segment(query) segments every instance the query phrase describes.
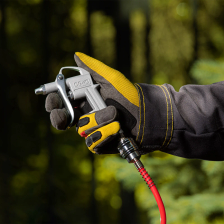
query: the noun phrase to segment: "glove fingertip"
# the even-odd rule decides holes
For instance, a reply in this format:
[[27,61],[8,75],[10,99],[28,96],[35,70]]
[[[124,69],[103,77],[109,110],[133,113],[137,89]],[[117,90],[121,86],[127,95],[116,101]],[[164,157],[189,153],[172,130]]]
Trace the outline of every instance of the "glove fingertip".
[[57,93],[52,93],[48,94],[48,95],[45,102],[45,107],[47,112],[50,112],[55,109],[61,109],[63,105],[63,103],[61,99]]
[[51,111],[50,118],[52,126],[56,128],[58,130],[66,130],[67,126],[67,120],[68,122],[67,114],[65,109],[55,109]]

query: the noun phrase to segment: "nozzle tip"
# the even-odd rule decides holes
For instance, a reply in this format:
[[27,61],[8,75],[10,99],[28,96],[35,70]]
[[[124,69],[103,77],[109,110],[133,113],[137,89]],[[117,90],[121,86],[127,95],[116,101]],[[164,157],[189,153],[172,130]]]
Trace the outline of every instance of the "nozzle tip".
[[39,87],[40,88],[35,89],[35,94],[38,95],[42,94],[45,95],[46,94],[45,87],[43,85]]

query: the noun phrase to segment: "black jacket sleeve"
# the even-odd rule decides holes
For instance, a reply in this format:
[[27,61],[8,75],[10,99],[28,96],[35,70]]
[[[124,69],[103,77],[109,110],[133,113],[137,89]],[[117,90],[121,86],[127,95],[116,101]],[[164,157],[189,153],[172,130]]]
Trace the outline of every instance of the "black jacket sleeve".
[[214,160],[219,161],[224,160],[224,81],[209,85],[189,85],[183,86],[177,93],[172,86],[167,84],[161,85],[136,84],[140,98],[140,126],[138,135],[136,140],[140,145],[142,155],[143,154],[157,150],[159,150],[174,155],[186,158],[195,158],[207,160]]

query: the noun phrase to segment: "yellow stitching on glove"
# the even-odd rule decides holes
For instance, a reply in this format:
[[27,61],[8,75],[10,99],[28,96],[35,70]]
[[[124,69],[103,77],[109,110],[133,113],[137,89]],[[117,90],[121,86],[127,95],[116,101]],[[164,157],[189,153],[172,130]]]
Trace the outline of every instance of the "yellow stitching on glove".
[[97,73],[104,78],[114,86],[116,90],[120,93],[126,98],[133,104],[137,106],[139,106],[139,102],[137,90],[133,84],[121,73],[118,71],[91,57],[79,52],[76,52],[76,54],[82,62],[88,66],[91,69]]
[[106,139],[106,138],[119,132],[120,128],[120,126],[119,122],[113,122],[100,128],[93,132],[92,134],[98,131],[100,131],[102,135],[102,137],[97,141],[92,144],[89,148],[90,151],[94,153],[95,153],[94,148],[100,143]]
[[139,88],[140,88],[143,99],[143,113],[144,111],[143,116],[144,114],[143,119],[143,131],[141,140],[140,144],[141,146],[144,136],[145,122],[145,103],[143,91],[140,85],[136,84]]
[[95,118],[95,113],[90,113],[92,114],[85,115],[80,118],[81,119],[86,118],[84,117],[89,117],[89,123],[83,126],[78,128],[78,131],[79,135],[84,131],[86,131],[88,129],[98,125]]
[[173,136],[173,112],[171,98],[168,90],[167,87],[166,88],[163,84],[162,87],[164,87],[166,89],[166,93],[167,92],[169,97],[171,110],[172,120],[172,126],[171,133],[170,136],[171,134],[169,141],[166,146],[166,148],[169,144]]
[[165,138],[163,143],[161,147],[160,145],[160,149],[162,149],[167,139],[168,127],[168,116],[169,112],[168,103],[167,96],[164,90],[161,85],[156,85],[159,86],[161,88],[164,94],[166,99],[167,109],[167,125]]
[[141,119],[141,98],[139,90],[137,86],[138,86],[137,83],[135,84],[138,94],[140,103],[139,101],[139,103],[140,107],[139,105],[139,118],[140,116],[139,127],[138,133],[136,139],[137,142],[140,133]]

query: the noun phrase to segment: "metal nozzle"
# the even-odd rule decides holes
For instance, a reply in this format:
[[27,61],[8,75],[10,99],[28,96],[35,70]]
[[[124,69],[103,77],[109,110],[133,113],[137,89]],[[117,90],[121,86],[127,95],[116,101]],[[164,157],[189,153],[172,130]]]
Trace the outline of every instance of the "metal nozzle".
[[45,95],[46,93],[46,91],[44,85],[40,86],[39,88],[35,89],[35,94],[38,95],[42,94]]

